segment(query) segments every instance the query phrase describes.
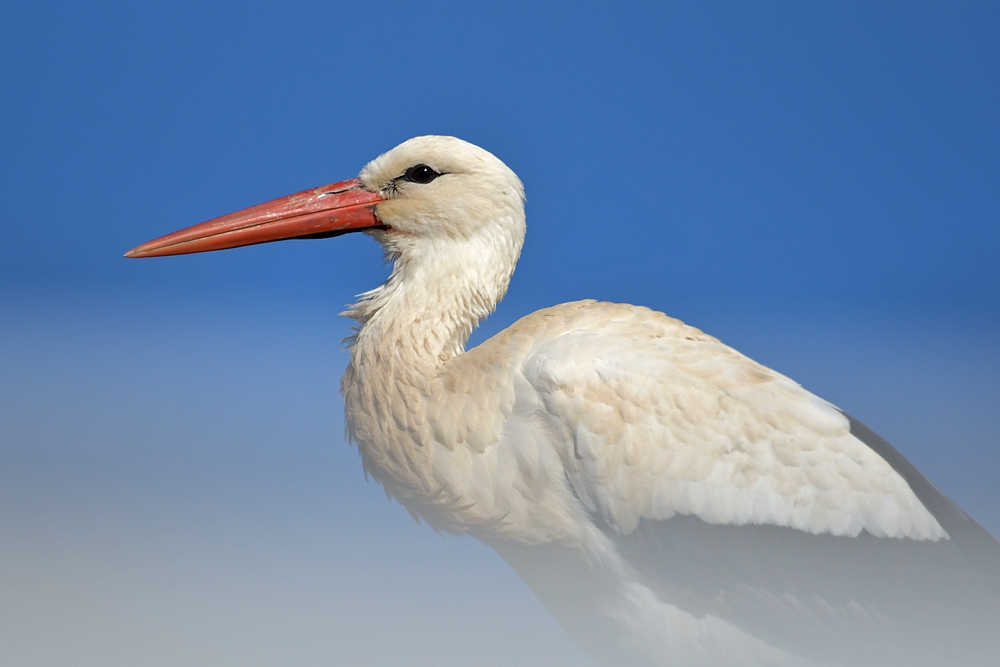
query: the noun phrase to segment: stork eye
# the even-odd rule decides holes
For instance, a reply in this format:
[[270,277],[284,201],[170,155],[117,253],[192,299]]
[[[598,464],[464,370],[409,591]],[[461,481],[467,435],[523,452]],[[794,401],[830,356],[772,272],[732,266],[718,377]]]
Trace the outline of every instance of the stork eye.
[[404,174],[404,179],[409,182],[424,184],[429,183],[441,175],[429,166],[422,164],[418,164],[407,169]]

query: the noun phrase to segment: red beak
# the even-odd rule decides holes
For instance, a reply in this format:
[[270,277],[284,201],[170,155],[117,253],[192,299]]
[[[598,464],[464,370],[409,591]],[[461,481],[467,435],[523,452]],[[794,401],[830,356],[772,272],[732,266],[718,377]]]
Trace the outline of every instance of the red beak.
[[376,216],[375,207],[384,198],[365,189],[357,178],[287,196],[214,219],[167,235],[141,245],[127,252],[124,257],[151,257],[183,254],[225,249],[293,238],[311,238],[333,236],[360,230],[384,227]]

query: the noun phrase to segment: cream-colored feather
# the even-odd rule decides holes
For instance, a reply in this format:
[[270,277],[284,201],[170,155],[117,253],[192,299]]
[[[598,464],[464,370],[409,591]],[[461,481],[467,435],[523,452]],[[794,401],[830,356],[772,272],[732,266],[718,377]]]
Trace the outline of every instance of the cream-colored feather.
[[[892,467],[851,434],[843,415],[790,380],[754,362],[694,328],[644,308],[592,302],[566,304],[530,315],[473,351],[462,353],[468,334],[505,294],[524,237],[523,190],[513,173],[487,152],[453,138],[421,137],[380,157],[362,171],[362,182],[395,197],[378,208],[378,216],[391,228],[377,236],[395,262],[391,278],[347,312],[361,323],[343,385],[349,425],[370,473],[393,495],[441,529],[533,542],[575,539],[581,505],[627,535],[642,517],[665,520],[677,513],[697,516],[710,523],[771,524],[836,535],[857,535],[863,528],[878,536],[938,539],[946,534]],[[426,185],[399,182],[395,177],[418,161],[445,175]]]
[[[542,597],[574,638],[607,664],[889,664],[898,658],[906,664],[936,664],[932,647],[941,645],[913,629],[941,623],[928,594],[913,595],[938,576],[961,578],[949,591],[974,590],[975,573],[962,562],[949,532],[969,533],[960,513],[887,445],[860,439],[852,422],[836,408],[691,326],[645,308],[589,301],[564,304],[529,315],[473,350],[463,349],[470,332],[503,298],[520,252],[525,228],[523,188],[514,173],[488,152],[452,137],[418,137],[377,158],[360,172],[364,186],[386,198],[376,210],[385,229],[372,232],[394,264],[390,278],[346,311],[360,324],[342,385],[350,437],[357,443],[366,470],[409,510],[440,530],[474,535],[495,547]],[[422,184],[403,177],[415,164],[428,166],[438,176]],[[961,622],[973,627],[996,600],[987,596]],[[889,592],[880,591],[892,577],[904,577]],[[700,566],[721,557],[726,564]],[[934,501],[936,516],[921,498]]]

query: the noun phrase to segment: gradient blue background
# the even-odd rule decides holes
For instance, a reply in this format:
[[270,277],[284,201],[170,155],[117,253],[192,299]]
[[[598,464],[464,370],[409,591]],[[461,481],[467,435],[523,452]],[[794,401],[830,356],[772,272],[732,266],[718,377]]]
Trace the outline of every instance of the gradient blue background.
[[882,433],[995,536],[1000,532],[1000,6],[995,3],[607,3],[474,5],[469,3],[5,3],[0,9],[0,487],[0,665],[529,665],[588,664],[504,563],[473,539],[438,537],[364,480],[356,453],[344,443],[338,384],[349,323],[335,313],[387,274],[375,243],[360,235],[327,241],[293,242],[166,260],[124,260],[123,251],[163,233],[287,193],[353,176],[367,160],[414,134],[457,135],[492,150],[522,177],[528,193],[529,238],[508,297],[474,341],[538,307],[589,297],[645,304],[681,318],[798,380]]

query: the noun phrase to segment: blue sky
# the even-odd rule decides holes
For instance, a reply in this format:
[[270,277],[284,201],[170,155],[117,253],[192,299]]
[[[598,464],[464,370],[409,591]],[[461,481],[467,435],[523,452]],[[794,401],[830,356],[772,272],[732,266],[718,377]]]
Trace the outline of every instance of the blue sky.
[[35,3],[0,7],[0,188],[6,211],[0,254],[0,544],[0,646],[21,664],[51,664],[71,655],[75,664],[244,664],[297,650],[300,663],[397,664],[401,655],[417,664],[572,664],[582,658],[500,560],[470,540],[442,538],[413,522],[362,477],[356,454],[343,443],[338,387],[348,323],[334,314],[387,274],[374,242],[362,236],[280,244],[163,260],[123,260],[123,251],[163,233],[287,193],[353,176],[367,160],[413,135],[453,134],[492,150],[522,177],[528,194],[529,237],[507,300],[474,338],[479,340],[539,306],[588,297],[645,304],[684,319],[803,383],[880,431],[995,535],[1000,531],[1000,117],[1000,7],[991,3],[616,3],[478,5],[470,3]]

